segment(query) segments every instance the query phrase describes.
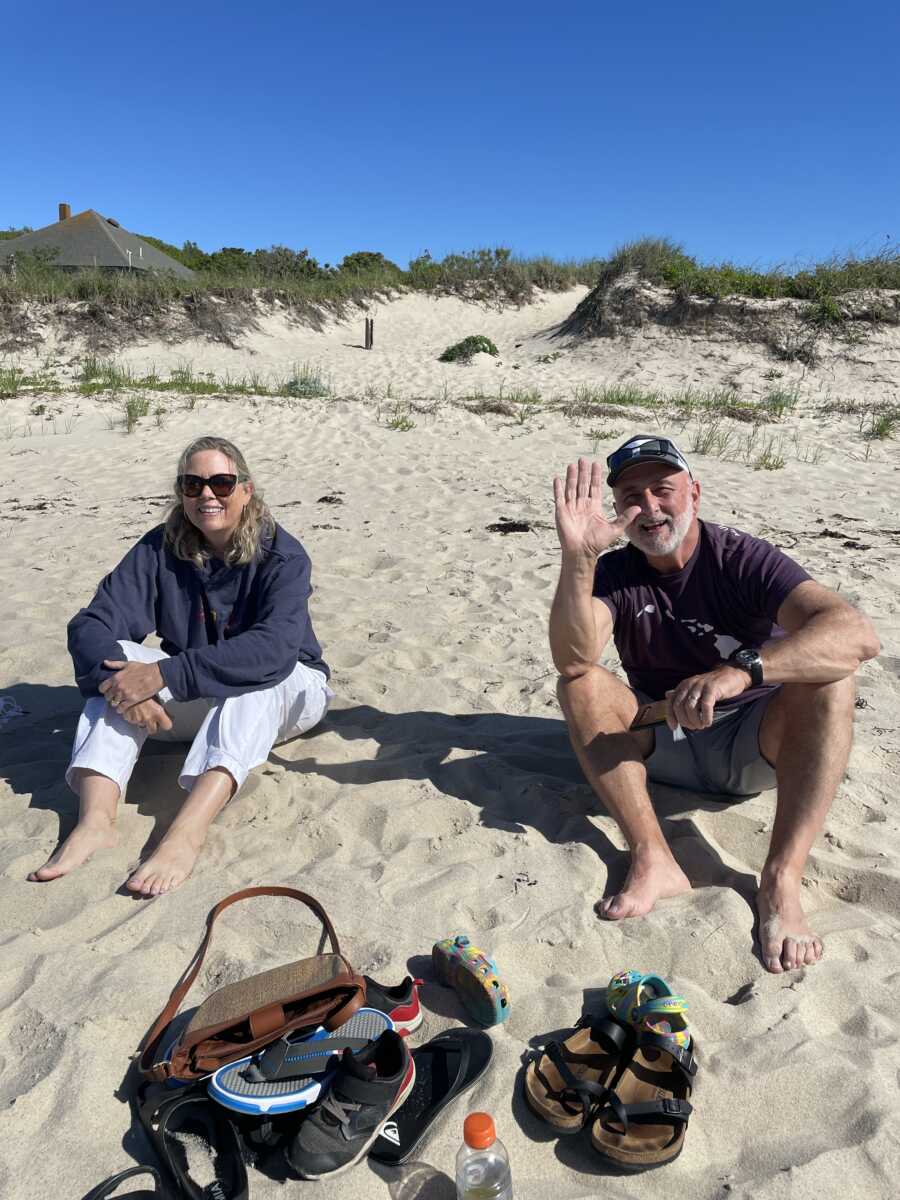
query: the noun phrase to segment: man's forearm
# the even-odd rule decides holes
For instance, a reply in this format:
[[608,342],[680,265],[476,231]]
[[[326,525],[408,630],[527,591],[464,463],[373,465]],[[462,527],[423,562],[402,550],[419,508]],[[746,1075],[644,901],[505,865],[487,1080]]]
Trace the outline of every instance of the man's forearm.
[[793,682],[826,683],[834,682],[852,675],[862,663],[878,654],[880,646],[872,624],[866,617],[852,609],[842,608],[825,610],[815,614],[799,629],[783,638],[767,642],[761,650],[765,683],[789,683]]
[[551,608],[549,633],[552,657],[557,670],[562,676],[576,676],[581,674],[596,662],[601,650],[598,638],[592,598],[595,562],[581,555],[570,557],[564,554],[557,588]]

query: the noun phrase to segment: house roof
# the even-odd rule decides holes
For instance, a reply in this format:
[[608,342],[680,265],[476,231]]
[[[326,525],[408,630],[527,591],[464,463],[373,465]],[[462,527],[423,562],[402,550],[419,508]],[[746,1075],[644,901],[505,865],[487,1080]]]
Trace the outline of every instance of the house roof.
[[147,242],[93,210],[89,209],[66,219],[18,237],[0,241],[0,265],[16,254],[55,249],[54,265],[67,268],[114,268],[173,273],[182,278],[194,278],[194,272]]

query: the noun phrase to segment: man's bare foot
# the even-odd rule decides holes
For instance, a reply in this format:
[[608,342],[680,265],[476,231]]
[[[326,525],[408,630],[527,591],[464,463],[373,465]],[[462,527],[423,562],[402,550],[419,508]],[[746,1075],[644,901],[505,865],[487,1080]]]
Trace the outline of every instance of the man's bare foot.
[[205,836],[184,830],[170,829],[157,848],[147,861],[141,864],[128,880],[126,885],[129,890],[148,897],[153,897],[174,890],[188,878],[204,843]]
[[651,911],[657,900],[674,896],[692,889],[690,882],[666,847],[652,849],[633,852],[631,866],[622,891],[615,895],[601,900],[595,907],[601,917],[612,920],[645,915]]
[[53,880],[68,873],[84,863],[97,850],[113,847],[118,840],[113,825],[106,821],[92,821],[88,823],[79,822],[65,841],[51,856],[44,865],[27,875],[27,880],[41,882]]
[[801,877],[793,874],[772,873],[768,875],[763,872],[756,901],[759,918],[759,938],[763,963],[770,972],[777,973],[814,964],[820,960],[824,951],[822,940],[815,935],[808,923],[800,902]]

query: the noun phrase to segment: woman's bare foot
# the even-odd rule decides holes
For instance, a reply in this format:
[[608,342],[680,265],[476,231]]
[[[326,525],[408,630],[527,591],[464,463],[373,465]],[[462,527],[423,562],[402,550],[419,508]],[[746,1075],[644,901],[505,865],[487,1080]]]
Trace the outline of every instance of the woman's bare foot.
[[27,880],[41,882],[53,880],[68,873],[84,863],[96,850],[114,847],[118,839],[112,822],[101,819],[87,822],[79,821],[69,836],[47,861],[44,865],[27,875]]
[[768,873],[763,871],[756,902],[759,918],[759,938],[763,963],[770,972],[777,973],[815,964],[820,960],[824,952],[823,942],[810,928],[800,902],[801,876],[790,873]]
[[671,897],[691,890],[690,882],[666,846],[633,851],[631,866],[623,888],[618,894],[602,899],[595,907],[601,917],[612,920],[645,915],[651,911],[658,899]]
[[171,828],[147,861],[141,864],[128,880],[126,885],[129,890],[148,897],[153,897],[173,890],[182,884],[189,876],[205,841],[205,834],[198,834],[191,830]]

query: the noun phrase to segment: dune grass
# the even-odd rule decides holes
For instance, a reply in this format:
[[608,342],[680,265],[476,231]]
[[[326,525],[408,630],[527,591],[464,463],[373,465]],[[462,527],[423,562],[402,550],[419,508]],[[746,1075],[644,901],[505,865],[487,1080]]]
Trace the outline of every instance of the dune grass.
[[134,313],[158,311],[177,302],[189,307],[207,296],[231,301],[276,300],[292,308],[342,312],[349,304],[360,304],[403,290],[523,303],[530,299],[536,288],[563,292],[578,283],[594,284],[601,260],[557,261],[546,257],[518,258],[505,248],[476,250],[435,260],[427,253],[412,261],[404,271],[377,254],[347,256],[360,261],[351,269],[312,266],[310,270],[279,273],[271,264],[279,258],[266,251],[260,259],[252,254],[203,256],[207,266],[196,270],[194,279],[182,279],[174,275],[96,270],[68,271],[57,268],[46,256],[20,255],[14,272],[0,268],[0,304],[35,299],[47,302],[75,301],[99,308]]
[[88,354],[82,362],[76,382],[78,391],[84,395],[146,390],[192,396],[232,395],[307,398],[331,396],[331,388],[321,369],[307,363],[296,364],[289,377],[265,376],[255,372],[238,377],[227,375],[219,377],[212,372],[196,373],[191,364],[182,364],[164,377],[153,371],[141,376],[115,360]]
[[26,392],[57,392],[61,390],[61,384],[57,377],[47,369],[34,372],[28,372],[17,366],[9,364],[0,364],[0,400],[10,399]]
[[793,271],[778,265],[767,270],[730,263],[701,264],[677,243],[665,238],[643,238],[621,246],[602,267],[598,282],[609,284],[626,272],[634,271],[647,280],[674,288],[686,295],[719,299],[729,294],[759,299],[791,298],[816,302],[815,317],[818,323],[827,324],[842,320],[842,313],[834,298],[849,291],[861,289],[900,289],[900,248],[886,247],[866,257],[840,256]]
[[[321,266],[305,252],[278,247],[253,252],[231,247],[209,254],[190,242],[180,249],[153,238],[146,239],[195,269],[195,278],[112,271],[67,271],[56,268],[47,256],[21,255],[14,271],[0,269],[0,304],[27,300],[83,302],[89,312],[119,311],[135,314],[157,312],[175,303],[190,309],[211,297],[250,304],[257,298],[277,300],[294,309],[337,312],[401,290],[512,303],[526,303],[538,289],[562,292],[578,284],[607,286],[629,270],[648,280],[674,289],[678,296],[719,299],[728,295],[760,299],[793,298],[810,302],[807,318],[814,327],[831,328],[846,320],[839,297],[857,289],[900,289],[900,248],[884,248],[868,256],[846,255],[792,270],[779,266],[763,269],[726,262],[702,264],[671,239],[646,237],[622,245],[608,257],[561,261],[546,256],[517,257],[506,247],[482,248],[434,259],[426,251],[403,269],[375,251],[349,254],[338,267]],[[871,321],[900,321],[900,306],[875,299],[855,315]]]

